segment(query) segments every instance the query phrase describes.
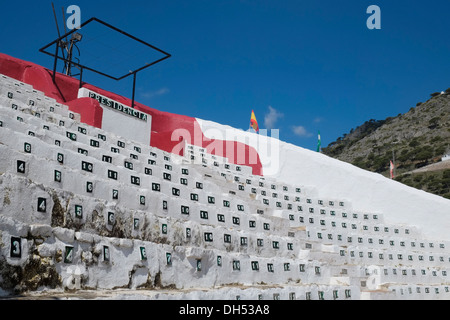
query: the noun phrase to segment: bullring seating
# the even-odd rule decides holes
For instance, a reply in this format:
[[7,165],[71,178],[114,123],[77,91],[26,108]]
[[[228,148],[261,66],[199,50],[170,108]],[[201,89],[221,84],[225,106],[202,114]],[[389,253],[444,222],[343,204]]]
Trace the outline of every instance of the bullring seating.
[[[386,297],[402,299],[449,299],[448,278],[450,263],[449,243],[427,241],[415,227],[386,224],[383,213],[354,211],[349,200],[328,198],[315,186],[290,185],[272,178],[254,176],[250,167],[228,163],[226,159],[205,153],[204,148],[188,145],[183,157],[132,141],[80,122],[80,116],[26,84],[1,74],[0,81],[0,200],[1,259],[11,266],[25,266],[31,257],[49,265],[60,276],[59,287],[73,289],[152,288],[172,288],[179,297],[195,297],[194,293],[187,295],[176,289],[197,288],[209,291],[209,297],[223,297],[231,293],[237,299],[352,299]],[[240,292],[230,285],[240,284]]]

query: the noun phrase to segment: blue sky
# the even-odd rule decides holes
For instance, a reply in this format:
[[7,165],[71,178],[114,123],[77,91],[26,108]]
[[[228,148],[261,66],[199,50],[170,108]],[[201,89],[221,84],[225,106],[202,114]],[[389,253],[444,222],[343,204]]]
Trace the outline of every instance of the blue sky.
[[[431,93],[450,88],[450,18],[450,0],[411,1],[401,0],[361,0],[233,1],[174,0],[170,1],[64,1],[54,0],[61,30],[63,26],[61,8],[76,5],[80,6],[82,22],[95,16],[170,53],[172,57],[138,74],[136,100],[156,109],[214,121],[246,130],[249,125],[251,110],[255,111],[260,128],[280,129],[280,139],[315,151],[319,129],[322,137],[322,146],[326,146],[344,133],[370,119],[380,119],[406,112],[418,102],[426,101]],[[0,52],[52,68],[52,58],[37,51],[57,37],[50,0],[36,1],[3,1],[0,13]],[[86,73],[83,77],[85,81],[131,98],[132,79],[128,78],[117,82]],[[369,30],[365,23],[370,16],[366,11],[371,4],[381,8],[381,30]]]

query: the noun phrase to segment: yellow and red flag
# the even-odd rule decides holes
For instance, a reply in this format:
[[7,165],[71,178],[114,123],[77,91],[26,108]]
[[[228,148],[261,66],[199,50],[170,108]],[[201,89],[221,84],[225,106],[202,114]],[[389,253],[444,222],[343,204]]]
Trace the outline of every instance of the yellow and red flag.
[[250,122],[250,126],[257,132],[255,133],[259,133],[259,128],[258,123],[256,119],[256,117],[253,110],[252,110]]

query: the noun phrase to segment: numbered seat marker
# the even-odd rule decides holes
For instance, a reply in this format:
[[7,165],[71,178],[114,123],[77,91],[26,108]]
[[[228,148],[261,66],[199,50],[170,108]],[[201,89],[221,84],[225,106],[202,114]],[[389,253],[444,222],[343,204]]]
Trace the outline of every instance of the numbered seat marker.
[[46,212],[46,199],[44,198],[38,198],[37,211],[40,212]]
[[114,225],[115,221],[115,214],[112,212],[108,212],[107,221],[108,225]]
[[72,263],[73,261],[73,250],[74,248],[70,246],[66,246],[65,249],[64,259],[64,263]]
[[104,262],[109,262],[110,260],[110,251],[108,246],[103,246],[103,254]]
[[147,260],[147,256],[145,247],[140,247],[140,252],[141,260],[145,260],[143,261]]
[[20,173],[25,173],[26,163],[25,161],[17,160],[17,172]]
[[81,219],[83,216],[83,207],[80,205],[75,205],[75,217],[79,219]]
[[21,258],[22,253],[21,242],[21,238],[17,237],[11,237],[11,241],[10,256],[12,258]]

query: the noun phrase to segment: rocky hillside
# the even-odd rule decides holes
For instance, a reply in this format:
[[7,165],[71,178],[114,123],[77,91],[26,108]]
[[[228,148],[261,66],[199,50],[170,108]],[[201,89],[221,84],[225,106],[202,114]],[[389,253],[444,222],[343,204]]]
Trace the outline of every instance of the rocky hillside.
[[431,94],[431,98],[423,103],[419,102],[415,107],[410,108],[408,112],[382,120],[371,119],[338,139],[322,150],[324,154],[351,163],[361,168],[389,176],[389,165],[391,160],[395,158],[396,167],[395,171],[397,180],[414,187],[446,197],[450,199],[450,169],[445,168],[431,171],[424,170],[417,172],[411,172],[416,169],[440,162],[443,155],[450,152],[450,88],[444,92]]

